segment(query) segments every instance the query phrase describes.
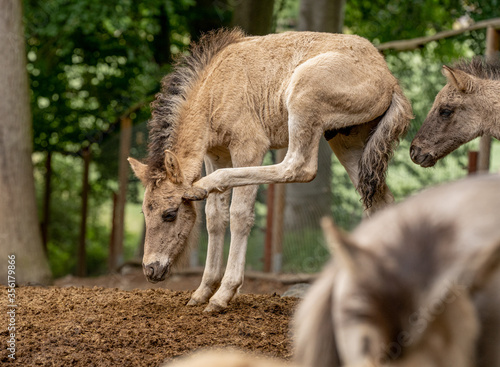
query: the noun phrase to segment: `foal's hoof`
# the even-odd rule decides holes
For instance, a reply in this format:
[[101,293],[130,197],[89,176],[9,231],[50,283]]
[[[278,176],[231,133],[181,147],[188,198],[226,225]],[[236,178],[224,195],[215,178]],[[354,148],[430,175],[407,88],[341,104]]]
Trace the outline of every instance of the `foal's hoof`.
[[203,302],[199,302],[192,298],[188,301],[187,306],[197,306],[201,304]]
[[206,199],[208,195],[208,191],[202,188],[196,187],[193,186],[185,190],[184,194],[183,195],[183,199],[185,199],[189,201],[198,201]]
[[204,312],[214,313],[218,313],[226,309],[227,306],[224,306],[214,302],[209,302],[208,306],[204,309]]

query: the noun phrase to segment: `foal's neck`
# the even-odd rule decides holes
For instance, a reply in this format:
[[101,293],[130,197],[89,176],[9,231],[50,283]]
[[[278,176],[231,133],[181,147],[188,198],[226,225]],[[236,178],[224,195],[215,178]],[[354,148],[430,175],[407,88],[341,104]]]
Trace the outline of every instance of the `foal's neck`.
[[494,138],[500,140],[500,80],[496,80],[492,83],[493,99],[492,103],[493,107],[493,114],[491,120],[492,127],[490,133]]
[[172,149],[177,156],[187,184],[190,184],[197,180],[201,177],[201,171],[203,160],[207,150],[209,131],[207,115],[199,112],[200,109],[185,108],[181,115],[180,122],[178,126],[177,137],[176,141]]
[[482,111],[481,119],[482,121],[482,129],[483,133],[493,136],[496,139],[500,140],[500,80],[484,80],[481,93],[478,96],[476,108]]

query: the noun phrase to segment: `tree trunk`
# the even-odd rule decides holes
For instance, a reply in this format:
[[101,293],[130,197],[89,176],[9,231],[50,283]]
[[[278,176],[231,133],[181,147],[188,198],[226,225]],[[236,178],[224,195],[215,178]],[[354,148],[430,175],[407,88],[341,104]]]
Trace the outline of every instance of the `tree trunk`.
[[337,33],[342,33],[345,9],[345,0],[301,0],[298,27],[300,31],[311,31]]
[[161,66],[172,62],[171,52],[170,49],[171,45],[170,36],[171,31],[170,22],[167,11],[166,4],[162,4],[159,9],[160,13],[157,18],[160,28],[159,34],[155,37],[153,42],[154,56],[156,63]]
[[191,34],[191,39],[193,42],[197,42],[201,35],[215,29],[228,26],[231,19],[232,11],[232,7],[229,2],[231,0],[196,0],[194,6],[189,8],[189,12],[184,16],[187,20],[189,33]]
[[[305,228],[318,227],[320,218],[331,213],[330,207],[332,202],[331,183],[331,161],[332,151],[325,139],[321,138],[318,156],[318,173],[315,179],[309,183],[295,183],[287,185],[286,194],[286,199],[285,222],[287,228],[296,229]],[[345,0],[338,0],[334,1],[328,0],[301,0],[299,22],[299,31],[316,31],[342,33],[343,24]]]
[[32,142],[31,118],[26,67],[25,40],[22,25],[22,1],[0,0],[0,71],[0,136],[0,265],[1,283],[7,283],[8,265],[8,255],[15,255],[15,281],[19,284],[28,282],[46,284],[51,283],[51,275],[46,256],[43,249],[37,214],[32,162],[31,160]]
[[241,27],[246,33],[253,35],[264,35],[272,32],[274,0],[242,0],[237,2],[234,11],[233,16],[232,25]]

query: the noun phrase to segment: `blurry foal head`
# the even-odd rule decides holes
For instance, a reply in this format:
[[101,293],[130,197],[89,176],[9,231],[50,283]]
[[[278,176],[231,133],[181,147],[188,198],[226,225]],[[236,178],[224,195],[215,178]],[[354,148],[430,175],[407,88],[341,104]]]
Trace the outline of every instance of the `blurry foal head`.
[[478,253],[476,259],[465,264],[460,262],[453,252],[446,253],[446,243],[454,241],[455,228],[448,226],[434,225],[425,221],[402,228],[396,243],[405,244],[401,246],[391,246],[392,237],[387,244],[376,244],[373,250],[358,246],[352,237],[340,233],[331,222],[324,221],[323,226],[328,242],[335,251],[335,276],[333,281],[332,298],[333,329],[335,334],[336,352],[343,366],[400,366],[408,367],[427,366],[431,367],[448,366],[472,367],[474,363],[476,343],[479,333],[478,320],[470,293],[482,283],[499,263],[500,246],[495,246]]
[[162,170],[154,169],[132,158],[128,159],[135,174],[141,181],[145,187],[145,191],[142,209],[145,217],[146,227],[146,232],[144,248],[143,267],[144,273],[148,280],[154,283],[164,280],[174,264],[187,247],[187,243],[190,236],[196,220],[196,211],[193,201],[205,199],[206,195],[202,190],[197,190],[186,184],[179,163],[175,154],[167,150],[165,153],[164,166]]

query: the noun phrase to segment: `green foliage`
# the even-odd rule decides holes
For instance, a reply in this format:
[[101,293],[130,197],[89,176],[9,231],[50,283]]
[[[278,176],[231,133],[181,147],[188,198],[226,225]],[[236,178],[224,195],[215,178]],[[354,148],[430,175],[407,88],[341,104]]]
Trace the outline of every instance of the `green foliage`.
[[358,34],[371,40],[375,43],[380,43],[398,39],[408,39],[432,34],[445,29],[450,29],[456,19],[464,15],[463,0],[421,0],[415,1],[395,0],[381,1],[353,0],[346,2],[345,25],[349,33]]
[[[92,275],[105,271],[111,219],[111,194],[117,187],[119,139],[119,118],[132,107],[142,105],[129,115],[134,124],[131,155],[135,157],[145,157],[147,134],[146,122],[150,114],[148,104],[158,90],[161,77],[170,71],[172,59],[186,50],[187,45],[208,30],[229,24],[234,2],[227,0],[113,0],[106,2],[94,0],[23,0],[25,13],[27,58],[33,119],[36,185],[40,206],[44,182],[44,152],[53,151],[53,189],[48,250],[53,273],[58,277],[75,270],[80,219],[82,162],[78,154],[84,146],[92,148],[91,183],[87,236],[88,270]],[[461,148],[431,169],[424,169],[412,163],[408,155],[409,144],[428,112],[437,93],[446,82],[440,71],[442,64],[450,64],[454,59],[485,53],[485,31],[479,30],[445,40],[433,42],[418,50],[400,53],[388,51],[384,54],[390,68],[411,100],[416,117],[408,134],[396,152],[388,173],[388,184],[398,201],[425,187],[464,176],[467,163],[466,151],[477,142]],[[351,0],[346,2],[345,31],[366,37],[376,44],[398,39],[420,37],[451,28],[460,22],[476,21],[500,16],[499,0],[422,0],[414,1],[392,0]],[[300,233],[291,231],[285,235],[284,246],[285,271],[316,271],[329,256],[318,231],[307,230]],[[361,220],[362,208],[359,197],[340,163],[335,159],[332,164],[332,209],[335,220],[343,228],[352,229]],[[248,241],[248,264],[255,269],[261,269],[266,219],[265,192],[261,187],[256,208],[256,225]],[[127,222],[125,257],[133,256],[142,223],[138,205],[141,201],[140,184],[131,176]],[[299,0],[275,0],[275,28],[279,31],[295,29],[299,11]],[[493,144],[493,157],[499,156],[500,144]],[[206,250],[206,238],[202,237],[200,255]],[[500,168],[500,158],[492,162],[493,170]]]
[[61,0],[51,0],[43,2],[25,1],[28,64],[34,121],[34,135],[35,151],[47,150],[69,152],[76,152],[83,146],[92,145],[95,150],[104,137],[102,132],[107,132],[119,116],[132,105],[142,100],[156,91],[162,70],[155,62],[154,36],[159,33],[160,29],[155,12],[150,10],[159,8],[160,1],[136,2],[122,0],[105,3],[93,0],[83,0],[72,2]]
[[[132,108],[129,116],[135,124],[131,153],[135,157],[145,157],[147,134],[145,122],[150,116],[148,105],[159,88],[161,79],[171,68],[172,59],[183,52],[192,39],[197,39],[201,33],[228,23],[231,9],[221,7],[222,1],[216,2],[204,0],[149,0],[138,2],[130,0],[112,0],[104,3],[96,0],[49,0],[45,1],[23,0],[30,93],[33,116],[34,148],[36,152],[54,151],[51,215],[48,250],[53,273],[58,276],[75,270],[79,226],[82,162],[79,155],[82,148],[89,147],[92,153],[87,241],[88,271],[94,275],[105,270],[110,231],[111,211],[103,208],[110,208],[112,192],[117,189],[117,182],[120,117]],[[40,208],[44,179],[44,155],[38,155],[35,173]],[[135,237],[126,232],[126,256],[132,256]],[[129,196],[132,201],[138,202],[138,185],[131,185]]]

